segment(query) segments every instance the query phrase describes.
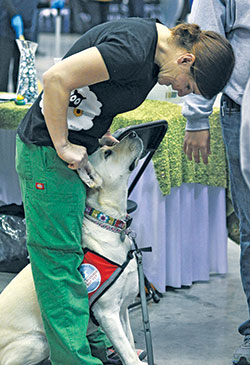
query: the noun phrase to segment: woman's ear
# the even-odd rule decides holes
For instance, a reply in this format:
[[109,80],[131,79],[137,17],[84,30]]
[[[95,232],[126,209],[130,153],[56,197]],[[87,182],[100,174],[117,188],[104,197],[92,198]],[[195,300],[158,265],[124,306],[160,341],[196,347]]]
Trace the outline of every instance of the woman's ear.
[[177,58],[177,64],[181,65],[185,65],[185,64],[189,66],[189,67],[193,64],[195,60],[195,56],[191,53],[187,53],[182,55]]

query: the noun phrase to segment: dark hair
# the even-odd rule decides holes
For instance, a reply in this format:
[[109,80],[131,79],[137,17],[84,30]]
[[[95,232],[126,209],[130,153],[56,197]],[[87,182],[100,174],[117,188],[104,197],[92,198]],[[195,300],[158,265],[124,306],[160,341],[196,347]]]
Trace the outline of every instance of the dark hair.
[[195,55],[195,60],[190,70],[193,77],[198,87],[200,92],[205,98],[210,99],[221,91],[227,83],[232,73],[234,67],[235,61],[234,53],[231,45],[226,38],[213,31],[202,31],[198,25],[194,24],[180,24],[175,27],[170,29],[177,45],[187,50]]

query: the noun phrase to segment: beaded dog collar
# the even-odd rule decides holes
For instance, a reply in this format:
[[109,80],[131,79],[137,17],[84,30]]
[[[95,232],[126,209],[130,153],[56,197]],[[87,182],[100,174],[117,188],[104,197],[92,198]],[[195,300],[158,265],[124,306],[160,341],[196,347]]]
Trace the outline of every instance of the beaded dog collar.
[[130,216],[128,214],[126,217],[126,221],[121,220],[117,219],[105,214],[102,212],[88,206],[86,206],[84,214],[86,218],[90,220],[94,223],[97,224],[103,228],[104,228],[115,233],[119,233],[121,237],[121,240],[124,241],[125,237],[125,235],[129,232],[128,228],[132,220]]
[[103,223],[113,226],[122,230],[126,228],[127,226],[127,221],[125,221],[117,219],[105,214],[102,212],[88,206],[86,206],[85,211],[85,215],[91,216],[93,218]]

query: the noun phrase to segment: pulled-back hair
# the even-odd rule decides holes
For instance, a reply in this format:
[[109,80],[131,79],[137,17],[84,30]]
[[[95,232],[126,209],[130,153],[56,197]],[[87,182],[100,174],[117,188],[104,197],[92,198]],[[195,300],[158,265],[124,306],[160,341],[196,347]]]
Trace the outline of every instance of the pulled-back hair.
[[226,38],[213,31],[202,31],[198,25],[194,24],[180,24],[175,27],[170,29],[177,45],[185,49],[189,52],[195,54],[195,60],[190,70],[200,92],[205,98],[210,99],[217,94],[224,88],[228,81],[234,68],[235,60],[232,47]]

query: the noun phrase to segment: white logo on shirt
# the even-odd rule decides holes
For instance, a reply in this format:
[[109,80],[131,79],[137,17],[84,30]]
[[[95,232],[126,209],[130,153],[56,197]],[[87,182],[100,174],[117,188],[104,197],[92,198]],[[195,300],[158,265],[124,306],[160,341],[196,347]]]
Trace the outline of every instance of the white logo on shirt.
[[[90,90],[88,86],[81,88],[72,91],[70,97],[68,110],[67,115],[67,121],[69,129],[78,131],[83,129],[87,130],[93,127],[93,119],[101,114],[102,103],[99,102],[95,94]],[[43,94],[40,103],[41,111],[43,115]]]

